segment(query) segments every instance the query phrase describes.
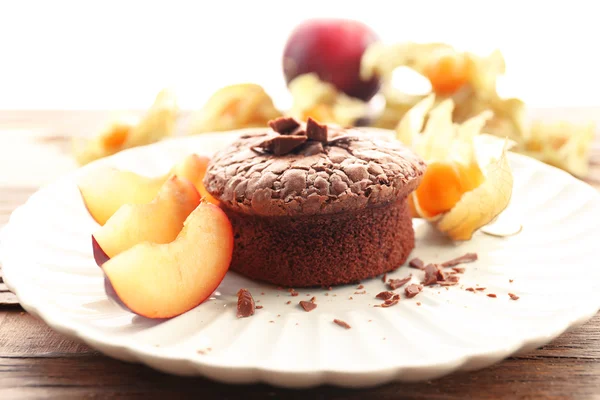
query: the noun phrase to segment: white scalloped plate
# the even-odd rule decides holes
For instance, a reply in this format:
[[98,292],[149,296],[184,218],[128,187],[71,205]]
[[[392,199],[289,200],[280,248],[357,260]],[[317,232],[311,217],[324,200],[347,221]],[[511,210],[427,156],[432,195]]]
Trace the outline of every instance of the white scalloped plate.
[[[428,287],[414,299],[402,299],[398,305],[388,308],[373,308],[380,302],[373,297],[385,288],[380,278],[363,282],[367,294],[356,294],[356,285],[324,290],[299,290],[300,296],[292,298],[288,292],[229,273],[212,298],[186,314],[164,322],[149,321],[125,311],[105,296],[102,274],[92,258],[90,235],[98,227],[85,210],[75,180],[89,169],[108,164],[148,175],[162,174],[183,155],[193,152],[210,154],[233,139],[232,135],[207,135],[167,141],[142,148],[130,150],[88,166],[40,190],[13,214],[2,236],[1,247],[5,282],[17,295],[24,308],[39,317],[56,330],[79,339],[110,356],[127,361],[143,363],[171,374],[207,376],[219,381],[237,383],[266,382],[277,386],[304,387],[322,384],[361,387],[393,381],[429,380],[458,370],[472,370],[488,366],[516,353],[533,349],[551,341],[566,330],[591,318],[600,309],[600,272],[595,257],[600,236],[600,197],[594,189],[559,170],[522,156],[509,155],[516,179],[513,200],[503,218],[523,224],[524,230],[514,237],[498,238],[479,233],[470,242],[454,244],[433,232],[428,226],[415,221],[417,247],[413,254],[431,262],[443,261],[470,251],[479,253],[479,262],[468,264],[460,286],[447,288]],[[251,318],[235,319],[236,293],[240,287],[247,287],[263,307]],[[318,309],[306,314],[298,305],[299,300],[317,296]],[[421,278],[418,271],[402,267],[388,277],[403,277],[412,272],[415,282]],[[335,318],[348,322],[353,329],[345,330],[331,322]],[[477,285],[488,289],[473,294],[464,288]],[[518,301],[509,300],[509,291],[521,297]],[[493,292],[498,298],[486,297]]]

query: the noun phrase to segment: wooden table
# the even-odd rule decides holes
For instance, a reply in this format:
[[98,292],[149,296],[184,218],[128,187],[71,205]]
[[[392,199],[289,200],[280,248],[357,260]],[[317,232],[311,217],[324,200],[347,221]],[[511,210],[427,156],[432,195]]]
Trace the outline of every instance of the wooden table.
[[[183,378],[162,374],[144,366],[125,363],[108,358],[89,348],[49,329],[45,324],[26,313],[16,305],[0,305],[0,399],[115,397],[163,398],[195,396],[205,398],[295,398],[350,399],[383,398],[444,399],[538,399],[600,398],[600,314],[584,325],[560,337],[550,344],[528,354],[512,358],[494,366],[477,372],[459,373],[434,381],[410,384],[391,384],[367,390],[354,390],[326,387],[300,391],[285,390],[263,385],[236,386],[219,384],[202,378]],[[53,165],[68,166],[64,136],[70,136],[68,129],[80,131],[83,127],[103,119],[106,113],[88,112],[75,113],[55,112],[0,112],[0,165],[8,156],[7,148],[36,148],[32,155],[11,153],[15,162],[22,163],[9,171],[0,169],[0,227],[6,222],[11,211],[25,200],[46,178],[37,173],[33,177],[17,170],[28,167],[48,170]],[[593,170],[589,182],[600,188],[600,146],[596,143],[593,158]],[[40,161],[37,150],[47,148],[48,158]],[[7,173],[20,177],[8,184]],[[10,295],[4,291],[0,282],[0,298]],[[569,116],[568,110],[558,110]]]

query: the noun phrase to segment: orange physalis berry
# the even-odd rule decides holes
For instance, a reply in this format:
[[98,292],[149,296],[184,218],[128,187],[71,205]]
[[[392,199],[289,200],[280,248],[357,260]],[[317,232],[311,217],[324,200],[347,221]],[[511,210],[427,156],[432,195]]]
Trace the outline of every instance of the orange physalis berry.
[[439,214],[444,213],[452,209],[465,193],[474,189],[480,185],[483,181],[484,177],[478,165],[474,164],[467,166],[451,161],[439,161],[429,164],[426,172],[420,185],[416,191],[416,195],[420,209],[425,213],[427,217],[433,217]]
[[471,71],[471,65],[469,61],[464,55],[452,53],[444,53],[431,61],[424,69],[424,74],[429,80],[435,93],[446,95],[451,95],[468,82]]
[[131,127],[127,125],[115,125],[112,129],[105,134],[100,137],[101,146],[105,149],[112,150],[119,149],[125,142],[129,134]]

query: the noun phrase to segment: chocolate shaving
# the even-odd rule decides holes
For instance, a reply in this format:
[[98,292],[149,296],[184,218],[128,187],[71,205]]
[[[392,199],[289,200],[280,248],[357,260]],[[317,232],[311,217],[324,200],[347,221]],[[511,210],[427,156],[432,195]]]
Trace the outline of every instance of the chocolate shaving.
[[393,306],[397,304],[398,304],[399,300],[397,299],[388,299],[390,300],[386,300],[382,305],[381,303],[381,307],[385,308]]
[[360,284],[357,288],[358,290],[363,289],[364,289],[364,285]]
[[384,273],[383,277],[382,275],[382,281],[385,283],[387,280],[387,273]]
[[460,274],[465,272],[465,268],[461,267],[454,267],[451,269],[455,272]]
[[425,265],[423,261],[419,258],[413,258],[413,259],[409,261],[409,267],[419,269],[423,269]]
[[439,281],[444,281],[444,276],[442,272],[436,264],[429,264],[424,267],[425,274],[424,281],[421,283],[427,286],[436,284]]
[[415,284],[411,284],[405,288],[405,294],[407,297],[408,298],[412,298],[414,297],[422,291],[423,287],[420,285]]
[[467,253],[462,256],[449,260],[441,264],[444,267],[451,267],[464,263],[470,263],[475,261],[478,259],[478,255],[475,253]]
[[394,295],[394,293],[390,291],[385,291],[378,293],[376,296],[376,298],[383,300],[387,300],[393,297]]
[[290,292],[290,295],[294,297],[298,296],[299,294],[299,293],[292,289]]
[[246,289],[240,289],[237,294],[238,295],[237,308],[237,318],[243,318],[248,317],[254,314],[255,310],[255,305],[254,300],[250,292]]
[[344,328],[347,329],[351,329],[351,326],[347,323],[344,321],[338,319],[334,319],[333,322],[339,326]]
[[475,289],[471,287],[465,289],[466,291],[475,292]]
[[317,308],[317,306],[314,302],[308,301],[300,301],[299,304],[304,310],[304,311],[309,312]]
[[312,140],[320,142],[327,142],[328,138],[328,129],[326,125],[320,124],[313,119],[309,117],[307,121],[306,128],[306,134],[309,140]]
[[307,136],[303,135],[278,135],[269,137],[264,140],[255,146],[258,147],[277,156],[285,155],[291,152],[295,149],[300,146],[307,141]]
[[412,275],[407,276],[407,277],[399,279],[390,279],[388,282],[388,286],[393,290],[397,289],[403,286],[411,280],[412,276]]
[[487,289],[484,287],[478,287],[474,289],[478,291],[483,291]]
[[498,296],[495,294],[489,293],[491,294],[487,294],[488,297],[495,298]]
[[254,308],[258,309],[262,309],[264,307],[262,305],[258,305]]
[[460,277],[455,275],[450,275],[446,277],[447,278],[443,281],[436,282],[442,286],[453,286],[458,284],[460,279]]
[[520,297],[512,293],[508,293],[508,294],[512,301],[513,300],[518,300]]
[[314,296],[309,300],[314,303],[316,301],[316,297]]
[[300,127],[300,123],[293,118],[289,117],[281,117],[268,121],[268,125],[276,132],[283,135],[290,134]]

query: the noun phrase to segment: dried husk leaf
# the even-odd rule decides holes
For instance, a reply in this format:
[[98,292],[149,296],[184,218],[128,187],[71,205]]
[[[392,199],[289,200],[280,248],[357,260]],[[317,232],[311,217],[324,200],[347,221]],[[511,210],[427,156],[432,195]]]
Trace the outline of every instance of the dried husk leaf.
[[456,205],[436,222],[436,227],[454,240],[469,240],[475,231],[490,222],[508,206],[512,195],[513,181],[512,171],[506,155],[507,149],[505,145],[498,161],[489,165],[486,170],[486,179],[480,186],[473,190],[464,194]]
[[[95,137],[90,139],[78,137],[73,139],[72,150],[76,160],[81,166],[97,159],[111,155],[128,148],[150,144],[158,141],[173,134],[178,113],[178,109],[174,95],[169,90],[163,90],[157,96],[152,106],[142,118],[137,118],[130,115],[122,117],[113,121]],[[106,145],[111,142],[109,137],[125,132],[125,136],[122,141],[115,141],[110,145]]]

